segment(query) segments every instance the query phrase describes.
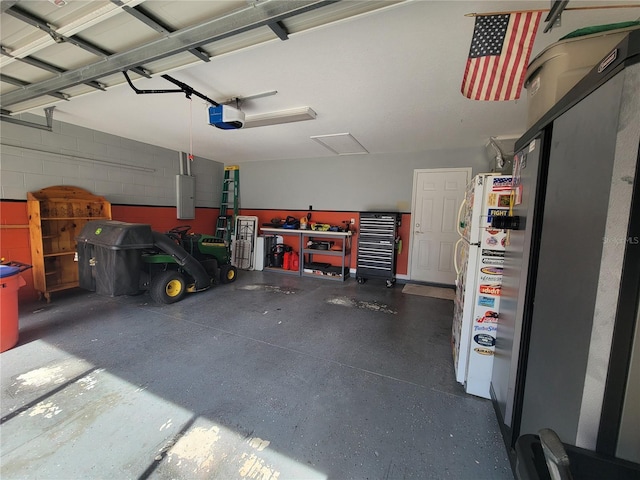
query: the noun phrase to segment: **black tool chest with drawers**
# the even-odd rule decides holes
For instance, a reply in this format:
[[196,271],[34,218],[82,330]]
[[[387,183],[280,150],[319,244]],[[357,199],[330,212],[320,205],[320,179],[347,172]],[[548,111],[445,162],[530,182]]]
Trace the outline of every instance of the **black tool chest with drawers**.
[[357,261],[356,279],[358,283],[363,283],[370,277],[382,278],[386,280],[386,285],[389,289],[395,284],[396,248],[397,229],[400,223],[400,214],[393,212],[360,212],[359,217],[359,229]]

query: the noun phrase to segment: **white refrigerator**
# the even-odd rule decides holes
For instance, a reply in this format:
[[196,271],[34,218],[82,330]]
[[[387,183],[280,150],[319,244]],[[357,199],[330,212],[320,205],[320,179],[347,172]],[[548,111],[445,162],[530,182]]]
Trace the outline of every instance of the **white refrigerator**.
[[460,237],[455,248],[456,290],[452,331],[452,346],[456,380],[464,386],[467,393],[489,399],[493,360],[498,322],[500,297],[505,244],[508,239],[506,231],[491,228],[492,216],[508,215],[512,190],[511,175],[479,174],[473,178],[466,191],[465,198],[459,208],[457,226]]

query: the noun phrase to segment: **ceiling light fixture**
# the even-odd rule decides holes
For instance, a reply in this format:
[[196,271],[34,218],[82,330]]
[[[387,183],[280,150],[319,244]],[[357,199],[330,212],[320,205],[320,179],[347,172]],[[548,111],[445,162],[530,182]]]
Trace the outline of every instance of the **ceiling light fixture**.
[[335,134],[313,136],[309,137],[323,146],[335,154],[340,155],[364,154],[369,153],[360,142],[359,142],[349,133],[341,133]]
[[270,112],[261,114],[247,115],[246,114],[243,129],[264,126],[296,122],[315,119],[317,115],[313,109],[309,107],[301,107],[297,108]]

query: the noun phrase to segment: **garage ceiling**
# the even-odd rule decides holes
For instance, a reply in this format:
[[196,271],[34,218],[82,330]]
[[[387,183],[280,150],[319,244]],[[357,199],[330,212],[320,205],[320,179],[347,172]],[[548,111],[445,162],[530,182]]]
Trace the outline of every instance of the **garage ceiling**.
[[[1,1],[1,106],[4,115],[16,116],[23,111],[44,115],[43,108],[55,104],[54,119],[228,163],[336,155],[311,137],[349,133],[370,153],[388,154],[484,145],[490,136],[517,136],[526,130],[526,92],[518,102],[478,102],[465,99],[459,91],[474,24],[465,13],[549,8],[549,1],[490,1],[283,0],[189,1],[133,0],[91,1],[69,0]],[[220,130],[208,125],[207,103],[202,96],[220,103],[240,98],[239,107],[249,116],[308,106],[318,114],[315,120],[231,131]],[[564,11],[560,25],[543,34],[541,25],[534,48],[534,55],[567,33],[581,27],[638,19],[640,8]],[[161,76],[167,74],[203,95],[187,97],[184,93],[138,95],[127,85],[122,70],[128,71],[136,88],[144,90],[176,89],[176,85]],[[613,2],[571,2],[570,7],[608,5]],[[616,1],[616,5],[634,2]]]

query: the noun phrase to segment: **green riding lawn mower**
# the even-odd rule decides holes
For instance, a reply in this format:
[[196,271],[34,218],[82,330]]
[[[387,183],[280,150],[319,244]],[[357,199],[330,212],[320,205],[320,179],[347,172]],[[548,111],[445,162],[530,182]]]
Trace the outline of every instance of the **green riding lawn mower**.
[[203,291],[218,283],[224,284],[233,282],[237,275],[237,268],[231,264],[230,246],[220,239],[210,235],[189,233],[191,227],[187,225],[176,227],[163,234],[152,230],[150,225],[101,220],[88,222],[77,239],[79,278],[80,287],[100,294],[112,296],[140,294],[148,291],[153,300],[159,303],[171,304],[182,299],[186,293]]

